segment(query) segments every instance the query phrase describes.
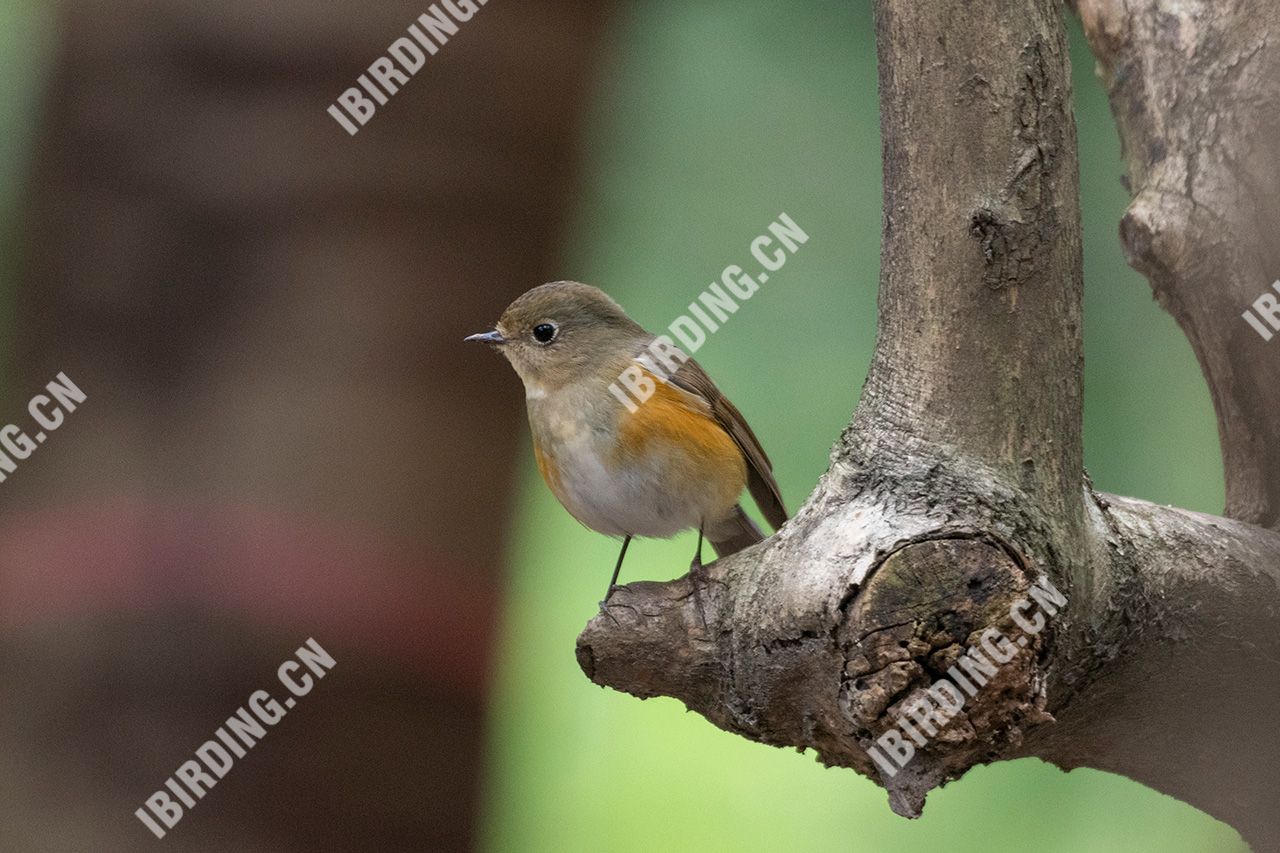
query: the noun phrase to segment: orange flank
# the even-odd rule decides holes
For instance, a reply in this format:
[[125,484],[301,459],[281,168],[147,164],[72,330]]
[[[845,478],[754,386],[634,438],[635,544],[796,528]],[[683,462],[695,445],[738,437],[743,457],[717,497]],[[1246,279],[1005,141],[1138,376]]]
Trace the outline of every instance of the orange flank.
[[533,448],[538,470],[544,481],[554,494],[559,497],[561,493],[559,489],[559,474],[553,459],[542,451],[535,437]]
[[745,486],[747,475],[746,464],[741,451],[732,438],[714,418],[705,402],[698,397],[650,376],[655,384],[655,391],[634,413],[622,412],[615,457],[620,465],[645,464],[645,460],[660,459],[671,466],[673,481],[670,485],[672,489],[715,490],[721,508],[727,509],[733,506]]

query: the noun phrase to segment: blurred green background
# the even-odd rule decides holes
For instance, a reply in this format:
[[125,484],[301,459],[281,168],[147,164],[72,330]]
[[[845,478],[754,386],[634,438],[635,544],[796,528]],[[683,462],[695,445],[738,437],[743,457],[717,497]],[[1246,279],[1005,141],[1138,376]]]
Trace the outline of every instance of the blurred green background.
[[[651,330],[665,326],[728,264],[749,262],[748,242],[785,210],[812,238],[697,355],[747,416],[773,458],[788,504],[799,506],[825,467],[829,449],[855,404],[874,345],[881,193],[876,68],[870,3],[665,2],[628,5],[615,26],[587,145],[586,193],[568,236],[562,276],[600,284]],[[689,850],[1217,851],[1245,849],[1234,830],[1179,802],[1122,778],[1086,769],[1067,774],[1034,759],[979,768],[931,797],[920,821],[892,815],[880,788],[846,770],[824,769],[810,755],[753,744],[720,731],[673,699],[639,700],[589,684],[574,661],[573,639],[596,609],[617,545],[576,525],[543,487],[527,454],[489,762],[487,848],[494,851]],[[1173,321],[1153,302],[1146,281],[1126,266],[1115,233],[1126,202],[1117,135],[1087,47],[1073,21],[1073,61],[1083,183],[1086,293],[1086,463],[1099,489],[1210,512],[1223,508],[1222,476],[1211,402],[1189,346]],[[632,546],[622,580],[671,578],[683,574],[695,542],[691,536]]]
[[[828,450],[856,403],[874,341],[880,219],[880,171],[875,59],[870,3],[651,0],[621,6],[606,55],[585,152],[584,194],[565,236],[562,276],[601,284],[650,329],[665,326],[728,264],[749,262],[748,243],[784,211],[810,234],[810,241],[697,355],[750,420],[772,457],[789,505],[797,508],[826,466]],[[642,701],[589,684],[574,661],[573,640],[596,609],[617,545],[576,525],[542,486],[527,452],[495,704],[492,708],[484,847],[490,851],[774,850],[1208,851],[1244,849],[1235,831],[1194,809],[1122,778],[1085,770],[1066,774],[1032,759],[978,769],[931,797],[922,819],[911,823],[890,813],[882,790],[849,771],[824,769],[810,756],[753,744],[719,731],[672,700]],[[1210,400],[1185,338],[1122,259],[1115,228],[1126,203],[1116,134],[1088,52],[1073,23],[1074,72],[1083,179],[1086,293],[1086,463],[1099,489],[1210,512],[1222,509],[1222,476]],[[0,65],[7,87],[0,114],[0,226],[8,238],[47,46],[48,6],[0,1]],[[682,575],[693,547],[692,536],[633,546],[622,580]],[[0,271],[10,281],[10,252]]]

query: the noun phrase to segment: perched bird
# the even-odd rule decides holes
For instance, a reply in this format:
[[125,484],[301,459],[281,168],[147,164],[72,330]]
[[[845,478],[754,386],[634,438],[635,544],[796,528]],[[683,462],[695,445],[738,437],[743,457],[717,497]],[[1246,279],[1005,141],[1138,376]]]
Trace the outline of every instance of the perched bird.
[[[771,525],[779,528],[788,518],[769,460],[746,421],[697,363],[677,350],[678,362],[655,362],[652,356],[655,337],[629,318],[622,308],[600,289],[576,282],[556,282],[538,286],[520,296],[506,309],[493,331],[469,336],[465,340],[489,343],[506,357],[523,382],[538,469],[552,492],[573,517],[592,530],[623,540],[605,599],[613,592],[632,537],[666,538],[692,528],[700,533],[691,569],[700,570],[704,534],[720,556],[731,554],[765,538],[738,502],[746,486]],[[619,378],[628,370],[652,391],[644,400],[632,400],[619,393]],[[678,368],[667,374],[662,365]]]

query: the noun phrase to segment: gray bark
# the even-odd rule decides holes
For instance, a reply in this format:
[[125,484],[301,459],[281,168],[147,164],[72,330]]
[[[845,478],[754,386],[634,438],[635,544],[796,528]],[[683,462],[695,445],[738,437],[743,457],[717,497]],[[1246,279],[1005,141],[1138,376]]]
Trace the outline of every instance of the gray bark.
[[1131,264],[1148,277],[1158,300],[1179,322],[1199,359],[1214,400],[1226,472],[1227,516],[1274,528],[1280,526],[1280,349],[1253,331],[1240,315],[1269,287],[1280,275],[1280,58],[1274,41],[1280,30],[1280,5],[1272,0],[1220,0],[1171,3],[1166,0],[1082,0],[1079,10],[1117,119],[1134,199],[1121,224],[1121,237]]
[[[1222,154],[1197,134],[1255,132],[1244,87],[1262,47],[1254,29],[1160,31],[1176,18],[1167,11],[1118,35],[1099,16],[1105,2],[1080,9],[1093,36],[1115,41],[1111,80],[1139,186],[1153,215],[1129,214],[1124,235],[1141,269],[1159,269],[1152,281],[1196,344],[1218,404],[1227,469],[1230,520],[1093,492],[1081,464],[1081,279],[1077,156],[1063,21],[1054,0],[919,3],[877,0],[886,194],[879,336],[863,397],[818,487],[790,523],[765,543],[708,567],[697,605],[689,577],[666,583],[634,583],[618,592],[578,639],[578,659],[592,681],[641,696],[672,695],[726,730],[772,745],[813,748],[824,763],[851,767],[885,786],[895,811],[916,816],[928,791],[980,763],[1034,755],[1066,768],[1092,766],[1132,777],[1230,822],[1260,848],[1280,845],[1273,795],[1280,780],[1280,747],[1265,732],[1280,692],[1280,641],[1273,627],[1279,606],[1280,535],[1256,523],[1275,521],[1280,491],[1276,354],[1254,347],[1234,298],[1269,281],[1251,278],[1279,243],[1260,241],[1259,230],[1205,236],[1200,181],[1225,193],[1241,189],[1258,152],[1243,142]],[[1068,596],[1068,604],[896,776],[882,773],[867,748],[989,626],[1012,632],[1008,608],[1042,575]],[[1222,53],[1223,74],[1200,81],[1155,46],[1143,74],[1182,76],[1169,86],[1234,85],[1234,101],[1198,89],[1200,125],[1167,123],[1159,109],[1139,109],[1151,88],[1126,76],[1144,40],[1206,38],[1196,62],[1210,63],[1229,37],[1254,33],[1254,54]],[[1180,174],[1152,168],[1150,149],[1162,133],[1188,163]],[[1158,223],[1181,222],[1174,254]],[[1252,202],[1280,199],[1265,183]],[[1195,261],[1201,238],[1211,261]]]

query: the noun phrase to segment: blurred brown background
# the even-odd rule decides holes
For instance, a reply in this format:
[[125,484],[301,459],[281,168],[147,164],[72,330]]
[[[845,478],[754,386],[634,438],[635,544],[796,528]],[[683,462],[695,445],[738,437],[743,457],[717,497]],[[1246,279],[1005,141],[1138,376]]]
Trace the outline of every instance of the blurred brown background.
[[[0,525],[0,821],[3,850],[127,850],[160,843],[172,850],[466,850],[474,831],[482,727],[521,399],[492,379],[456,330],[498,315],[513,291],[551,277],[573,173],[573,150],[605,4],[576,2],[492,3],[450,41],[394,104],[351,138],[324,110],[425,8],[413,2],[339,3],[68,1],[58,9],[54,69],[41,105],[34,166],[21,209],[15,364],[8,394],[13,412],[62,370],[89,396],[55,440],[59,450],[36,457],[7,483]],[[272,688],[276,666],[311,635],[339,661],[333,673],[245,759],[216,792],[221,808],[196,806],[166,840],[155,843],[131,814],[258,687]]]

